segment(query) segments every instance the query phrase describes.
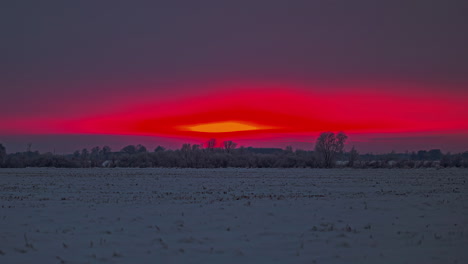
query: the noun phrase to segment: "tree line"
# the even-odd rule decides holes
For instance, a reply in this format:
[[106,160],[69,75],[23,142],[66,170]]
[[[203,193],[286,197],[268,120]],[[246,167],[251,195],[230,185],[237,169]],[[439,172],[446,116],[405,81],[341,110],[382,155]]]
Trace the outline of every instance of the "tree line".
[[231,167],[254,168],[327,168],[340,167],[363,168],[395,168],[468,167],[468,152],[454,154],[444,153],[438,149],[428,150],[421,150],[416,152],[377,154],[361,154],[353,147],[348,151],[344,151],[345,143],[348,137],[343,133],[323,132],[317,139],[314,150],[310,151],[295,149],[289,146],[284,149],[278,148],[268,148],[238,147],[234,141],[224,141],[217,147],[216,139],[211,139],[204,144],[183,144],[180,149],[172,150],[159,146],[153,150],[148,150],[144,145],[129,145],[118,151],[113,151],[107,146],[101,147],[97,146],[89,150],[85,148],[76,151],[72,154],[58,155],[51,153],[41,153],[32,150],[29,143],[26,152],[7,153],[5,147],[0,143],[0,167],[7,168],[43,167],[80,168],[105,167],[137,167],[141,168],[154,167],[203,168],[222,168]]

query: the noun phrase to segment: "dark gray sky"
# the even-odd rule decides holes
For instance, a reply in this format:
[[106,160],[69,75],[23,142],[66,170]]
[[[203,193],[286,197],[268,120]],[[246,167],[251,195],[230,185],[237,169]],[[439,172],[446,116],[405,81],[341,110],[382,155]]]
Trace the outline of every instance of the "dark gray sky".
[[86,89],[96,82],[195,82],[205,82],[217,80],[260,79],[310,80],[323,79],[396,79],[438,82],[468,81],[468,1],[414,0],[409,1],[349,0],[237,1],[34,1],[4,1],[0,2],[1,48],[1,73],[2,89],[11,97],[40,88],[46,94],[57,89]]

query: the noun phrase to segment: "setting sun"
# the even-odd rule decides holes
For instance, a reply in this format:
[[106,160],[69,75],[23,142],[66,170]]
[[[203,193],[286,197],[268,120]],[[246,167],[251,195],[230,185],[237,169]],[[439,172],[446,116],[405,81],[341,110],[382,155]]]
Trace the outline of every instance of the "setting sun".
[[243,131],[248,131],[264,129],[270,128],[269,127],[254,125],[256,126],[243,123],[230,121],[228,122],[218,122],[212,123],[202,124],[191,126],[186,127],[188,130],[197,132],[214,133],[236,132]]

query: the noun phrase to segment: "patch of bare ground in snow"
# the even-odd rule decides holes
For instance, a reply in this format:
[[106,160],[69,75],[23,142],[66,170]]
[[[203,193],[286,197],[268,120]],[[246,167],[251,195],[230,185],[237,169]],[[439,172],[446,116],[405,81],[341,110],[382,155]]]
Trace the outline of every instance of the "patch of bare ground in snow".
[[412,170],[386,169],[370,170],[344,169],[327,170],[313,169],[62,169],[28,168],[24,169],[0,169],[0,263],[465,263],[468,258],[468,171],[464,169],[416,169]]

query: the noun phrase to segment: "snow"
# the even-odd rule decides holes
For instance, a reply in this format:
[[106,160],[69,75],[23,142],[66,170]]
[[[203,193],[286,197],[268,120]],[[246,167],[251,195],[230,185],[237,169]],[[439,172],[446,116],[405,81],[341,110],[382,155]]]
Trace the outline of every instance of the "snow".
[[0,263],[465,263],[468,258],[468,169],[363,169],[199,169],[58,169],[28,168],[24,169],[0,169]]

